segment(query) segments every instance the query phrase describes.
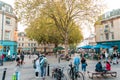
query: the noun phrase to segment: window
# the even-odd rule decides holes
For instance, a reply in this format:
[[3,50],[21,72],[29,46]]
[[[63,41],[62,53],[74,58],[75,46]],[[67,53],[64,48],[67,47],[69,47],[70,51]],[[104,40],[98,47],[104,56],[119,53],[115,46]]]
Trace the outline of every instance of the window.
[[10,40],[10,31],[5,31],[5,34],[4,39],[6,40]]
[[4,46],[3,48],[3,52],[8,52],[10,49],[10,47],[8,46]]
[[100,39],[102,42],[103,38],[103,34],[100,35]]
[[109,40],[109,33],[107,33],[105,34],[106,40]]
[[9,25],[11,24],[11,19],[8,17],[6,17],[6,24]]
[[108,28],[110,26],[106,25],[105,24],[105,28]]
[[30,43],[28,43],[28,46],[30,46]]
[[22,43],[22,46],[24,46],[24,43]]
[[20,44],[19,42],[19,46],[22,46]]
[[5,5],[5,11],[7,12],[11,12],[11,7],[7,5]]
[[3,52],[6,52],[6,48],[8,47],[4,46],[3,48]]
[[31,43],[31,46],[33,46],[33,43]]
[[20,37],[19,40],[20,42]]
[[24,41],[24,38],[22,38],[22,41]]
[[21,34],[24,38],[25,34],[24,33]]
[[109,25],[105,25],[105,29],[104,30],[105,34],[108,33],[109,33]]
[[111,32],[111,38],[114,39],[114,32]]

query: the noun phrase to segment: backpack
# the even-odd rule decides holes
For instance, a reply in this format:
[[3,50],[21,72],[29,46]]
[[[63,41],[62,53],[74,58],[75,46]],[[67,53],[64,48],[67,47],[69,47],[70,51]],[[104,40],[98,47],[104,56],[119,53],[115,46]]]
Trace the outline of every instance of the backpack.
[[41,55],[39,58],[39,61],[40,63],[43,58]]
[[47,65],[47,60],[48,59],[44,58],[40,61],[40,66],[42,67],[46,67]]
[[44,61],[43,66],[46,67],[47,65],[47,59],[44,59]]

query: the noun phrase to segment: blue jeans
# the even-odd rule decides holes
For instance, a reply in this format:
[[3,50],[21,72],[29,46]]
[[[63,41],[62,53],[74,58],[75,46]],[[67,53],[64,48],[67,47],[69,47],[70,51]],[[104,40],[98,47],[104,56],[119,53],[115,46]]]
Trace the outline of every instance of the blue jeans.
[[79,65],[75,65],[75,71],[78,72],[79,70]]
[[86,64],[84,62],[82,65],[82,71],[86,71]]
[[42,67],[40,68],[41,70],[41,77],[47,76],[46,75],[46,67]]

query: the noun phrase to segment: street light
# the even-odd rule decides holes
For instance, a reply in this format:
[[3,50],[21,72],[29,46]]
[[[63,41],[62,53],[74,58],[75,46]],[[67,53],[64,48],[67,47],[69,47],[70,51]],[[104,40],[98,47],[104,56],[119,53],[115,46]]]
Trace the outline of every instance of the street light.
[[[4,6],[2,6],[2,28],[1,29],[3,29],[1,30],[1,46],[2,46],[2,51],[1,51],[2,56],[3,56],[3,30],[4,30],[4,10],[5,10]],[[3,66],[3,59],[2,60],[1,62]],[[2,57],[3,58],[3,57]]]
[[1,41],[2,46],[3,44],[3,35],[4,23],[4,11],[5,9],[3,5],[2,10],[2,28]]

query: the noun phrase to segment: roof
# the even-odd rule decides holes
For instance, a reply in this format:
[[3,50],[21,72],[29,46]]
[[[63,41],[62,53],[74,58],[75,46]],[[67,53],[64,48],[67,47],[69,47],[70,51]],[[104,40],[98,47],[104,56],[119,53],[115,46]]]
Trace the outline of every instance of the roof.
[[2,1],[0,1],[0,10],[2,10],[3,5],[5,8],[5,12],[12,13],[13,13],[13,9],[12,6]]
[[100,21],[104,21],[116,18],[120,17],[120,9],[118,9],[111,11],[107,12],[104,14],[102,16],[103,19]]

